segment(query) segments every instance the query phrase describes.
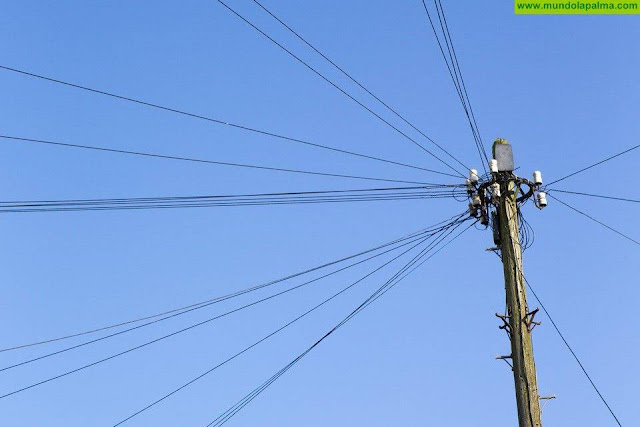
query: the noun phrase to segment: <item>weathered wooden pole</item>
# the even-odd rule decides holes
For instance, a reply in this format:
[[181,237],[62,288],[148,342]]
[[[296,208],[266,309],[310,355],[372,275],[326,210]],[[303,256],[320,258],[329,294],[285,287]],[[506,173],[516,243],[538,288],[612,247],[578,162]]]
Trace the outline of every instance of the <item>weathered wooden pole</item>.
[[[501,194],[498,209],[500,237],[500,247],[502,258],[505,282],[509,330],[511,345],[511,356],[513,368],[519,424],[520,427],[542,427],[541,419],[538,388],[531,336],[531,330],[534,325],[533,320],[533,314],[529,310],[526,297],[524,276],[522,266],[522,252],[520,244],[517,204],[517,189],[512,172],[501,172],[500,186]],[[494,158],[496,145],[509,144],[505,140],[499,139],[494,142]]]

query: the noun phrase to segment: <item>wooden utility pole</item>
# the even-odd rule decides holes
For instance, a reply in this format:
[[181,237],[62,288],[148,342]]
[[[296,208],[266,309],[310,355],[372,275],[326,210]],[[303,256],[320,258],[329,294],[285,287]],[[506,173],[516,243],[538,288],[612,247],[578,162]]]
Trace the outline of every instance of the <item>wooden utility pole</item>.
[[[514,176],[512,172],[501,172],[500,187],[501,196],[499,201],[498,210],[500,238],[500,244],[504,273],[506,293],[508,330],[511,342],[511,357],[514,377],[519,424],[520,427],[541,427],[541,417],[536,373],[531,336],[531,330],[534,325],[533,317],[535,313],[530,312],[527,303],[522,265],[522,251],[520,246],[517,201],[518,194]],[[494,154],[496,145],[501,144],[509,144],[504,140],[495,140],[494,145]]]

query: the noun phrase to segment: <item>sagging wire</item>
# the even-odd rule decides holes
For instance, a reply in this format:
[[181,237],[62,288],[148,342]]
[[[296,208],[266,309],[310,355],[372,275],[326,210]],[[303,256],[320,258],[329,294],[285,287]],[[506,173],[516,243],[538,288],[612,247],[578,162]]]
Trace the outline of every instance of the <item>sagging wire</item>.
[[535,241],[535,233],[533,228],[530,224],[525,218],[520,208],[518,208],[518,221],[520,225],[519,230],[521,247],[523,252],[532,246]]

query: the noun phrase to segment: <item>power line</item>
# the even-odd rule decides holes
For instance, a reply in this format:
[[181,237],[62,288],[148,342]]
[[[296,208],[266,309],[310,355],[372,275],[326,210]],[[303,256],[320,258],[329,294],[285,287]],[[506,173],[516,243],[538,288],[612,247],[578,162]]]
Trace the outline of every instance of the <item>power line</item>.
[[613,200],[630,202],[635,203],[640,203],[640,200],[636,199],[630,199],[611,196],[594,194],[579,192],[570,191],[566,190],[553,189],[548,192],[556,192],[569,194],[586,196],[598,198],[609,199]]
[[114,427],[118,426],[165,400],[169,397],[181,391],[192,384],[206,376],[225,364],[243,354],[301,319],[330,301],[353,287],[375,273],[412,250],[428,239],[424,239],[403,252],[367,274],[359,279],[305,312],[259,340],[218,364],[185,383],[148,405],[115,424]]
[[[136,346],[123,351],[79,367],[48,378],[18,389],[11,392],[0,395],[0,400],[25,391],[78,372],[105,362],[129,353],[184,332],[195,328],[205,324],[254,305],[277,296],[283,293],[295,289],[290,287],[289,289],[238,308],[221,314],[217,316],[210,318],[174,332]],[[305,284],[297,286],[303,286]]]
[[406,274],[398,279],[398,277],[417,261],[417,259],[428,249],[425,248],[400,270],[394,275],[359,306],[327,333],[325,335],[274,375],[268,380],[225,411],[213,421],[206,426],[208,427],[214,425],[221,426],[255,398],[300,360],[305,356],[325,339],[373,302],[401,280],[409,274]]
[[[400,277],[404,273],[413,265],[416,263],[420,256],[420,253],[404,266],[363,302],[318,340],[295,358],[273,376],[219,416],[206,426],[220,426],[226,423],[232,417],[249,403],[263,391],[290,369],[322,342],[381,296],[411,273],[415,268],[408,273]],[[469,226],[437,250],[440,251],[472,226]],[[436,253],[435,251],[432,256]]]
[[462,186],[458,184],[448,184],[430,183],[425,185],[417,186],[389,187],[368,188],[362,189],[328,190],[288,192],[254,193],[231,194],[218,195],[174,196],[140,197],[118,198],[86,199],[39,200],[26,201],[22,200],[4,201],[0,202],[0,206],[10,204],[35,203],[33,204],[59,203],[112,202],[146,201],[159,199],[168,200],[199,199],[229,199],[280,196],[279,197],[297,196],[318,195],[329,195],[351,193],[381,192],[429,189],[456,188]]
[[[306,282],[257,301],[219,315],[193,325],[162,337],[151,341],[147,344],[134,347],[131,351],[136,350],[145,346],[151,344],[210,322],[243,309],[271,299],[307,285],[370,260],[407,245],[426,238],[424,237],[419,237],[408,242],[375,255],[312,280]],[[135,330],[173,318],[193,311],[198,310],[219,302],[224,301],[221,299],[182,311],[133,327],[92,340],[49,353],[0,368],[0,372],[8,370],[38,361],[98,342]],[[119,355],[127,353],[127,352],[117,354]]]
[[471,129],[475,144],[485,172],[487,171],[485,163],[488,163],[488,160],[482,139],[481,139],[466,87],[455,51],[442,6],[435,0],[434,1],[436,8],[441,30],[446,44],[449,55],[448,59],[439,37],[436,27],[425,1],[426,0],[422,0],[423,5],[444,61],[461,103]]
[[[119,353],[117,356],[127,353],[176,335],[194,328],[211,322],[227,315],[232,314],[241,310],[263,302],[313,283],[337,273],[345,270],[410,244],[430,237],[432,235],[427,235],[427,237],[421,236],[380,253],[351,264],[347,266],[290,288],[241,307],[213,317],[157,339],[152,340],[145,344],[133,347],[132,349]],[[171,314],[167,316],[98,338],[52,352],[20,362],[0,368],[0,372],[8,370],[54,356],[89,345],[145,327],[198,310],[223,301],[230,298],[218,299],[214,301]],[[111,360],[114,357],[110,357],[102,361]],[[232,296],[234,297],[242,294],[237,294]]]
[[443,245],[434,251],[429,255],[430,252],[449,236],[463,223],[471,219],[472,218],[466,218],[466,219],[451,227],[443,232],[440,237],[433,242],[420,252],[406,267],[393,278],[396,281],[384,290],[374,297],[371,301],[366,304],[363,308],[371,304],[390,290],[399,282],[419,268],[426,262],[438,253],[455,240],[466,231],[476,224],[480,220],[476,220]]
[[[228,409],[207,425],[207,427],[212,426],[221,426],[227,422],[261,393],[278,379],[291,368],[323,341],[336,331],[361,311],[376,295],[380,295],[381,290],[390,284],[399,273],[399,271],[381,287],[372,294],[368,298],[346,317],[336,325],[302,353],[300,354],[265,382]],[[400,271],[406,270],[408,264],[406,264]]]
[[[455,240],[462,234],[477,223],[480,220],[476,220],[454,237],[443,245],[430,255],[422,260],[418,259],[414,266],[402,276],[398,281],[402,280],[405,277],[409,275],[422,266],[422,265]],[[446,238],[449,235],[445,235]],[[383,291],[387,292],[388,290]],[[452,230],[453,231],[456,229]]]
[[272,132],[237,124],[214,118],[201,115],[170,107],[164,106],[117,94],[42,75],[6,66],[0,64],[0,69],[39,79],[50,82],[63,85],[129,102],[185,116],[218,124],[283,140],[354,156],[367,159],[429,172],[449,176],[458,176],[401,162],[391,160],[325,145],[283,135]]
[[622,427],[621,423],[589,374],[583,364],[562,333],[549,312],[546,308],[529,282],[524,274],[522,274],[526,284],[536,300],[550,321],[552,325],[561,339],[576,361],[584,374],[599,397],[613,417],[618,425]]
[[[351,267],[367,260],[363,260],[321,277],[290,288],[285,290],[221,314],[178,330],[112,355],[48,378],[13,391],[0,395],[0,399],[2,399],[20,393],[30,389],[78,372],[132,352],[190,330],[226,316],[258,304],[307,285],[320,279]],[[420,244],[422,240],[430,239],[430,236],[415,239],[420,241],[416,244]],[[43,359],[41,357],[12,367],[18,366],[33,361]],[[400,245],[400,247],[416,242],[414,241]],[[80,346],[76,346],[63,350],[64,352]],[[61,351],[45,356],[47,357],[63,352]],[[383,252],[385,253],[398,248],[393,248]],[[382,254],[378,254],[369,258],[374,258]],[[99,339],[90,342],[100,341]]]
[[419,194],[411,196],[385,196],[362,198],[344,198],[324,199],[293,201],[246,202],[230,203],[205,203],[193,204],[189,203],[163,204],[132,205],[85,207],[62,207],[40,208],[8,208],[0,211],[0,213],[33,213],[56,212],[76,212],[99,211],[134,210],[165,209],[201,208],[220,207],[262,206],[271,206],[301,204],[310,204],[360,202],[399,201],[421,200],[449,198],[454,196],[438,196]]
[[439,3],[439,8],[442,15],[442,19],[444,23],[444,29],[446,32],[453,55],[452,58],[458,73],[462,87],[474,127],[481,153],[481,157],[484,157],[485,162],[483,167],[487,165],[489,161],[484,144],[479,129],[471,103],[469,95],[466,86],[453,42],[448,26],[444,9],[441,0],[437,0],[437,6]]
[[68,212],[91,211],[135,210],[158,209],[189,208],[224,207],[257,206],[271,206],[301,204],[336,203],[355,202],[399,201],[453,198],[457,196],[448,192],[437,195],[419,192],[402,195],[396,195],[357,197],[353,196],[345,197],[313,199],[301,199],[279,200],[231,202],[169,203],[123,204],[95,206],[76,206],[72,205],[64,206],[58,206],[32,207],[27,205],[23,207],[15,206],[4,207],[0,209],[0,213],[22,213],[45,212]]
[[5,135],[0,135],[0,137],[7,140],[36,143],[71,148],[85,149],[99,151],[148,157],[192,162],[206,164],[262,170],[285,172],[312,175],[353,179],[411,184],[428,184],[423,182],[390,179],[329,173],[292,169],[262,166],[258,165],[234,163],[186,157],[180,156],[164,155],[155,153],[118,149],[78,144],[58,142],[54,141]]
[[145,209],[212,207],[257,206],[351,202],[391,201],[408,200],[422,200],[452,198],[458,199],[466,194],[456,185],[436,187],[424,186],[421,191],[351,190],[319,192],[302,192],[297,195],[287,195],[287,193],[272,193],[275,195],[229,196],[186,196],[135,198],[30,201],[0,202],[0,213],[91,211]]
[[241,355],[290,326],[309,314],[348,290],[365,279],[417,246],[420,242],[369,273],[313,307],[285,324],[279,328],[238,352],[213,367],[168,393],[122,420],[115,424],[114,427],[118,426],[126,422],[132,418],[151,408],[171,396],[179,392],[217,369],[225,364]]
[[601,221],[570,205],[555,197],[551,194],[547,194],[552,198],[557,201],[576,212],[586,217],[608,229],[630,241],[640,246],[640,242],[613,228],[609,226]]
[[484,146],[482,142],[469,99],[457,58],[446,20],[443,7],[439,0],[434,0],[440,26],[447,49],[453,70],[463,107],[468,120],[481,161],[485,174],[487,171],[486,166],[488,163],[488,159],[484,150]]
[[281,278],[225,295],[211,298],[168,310],[158,313],[116,323],[71,334],[50,338],[47,339],[0,349],[0,352],[4,352],[51,343],[107,330],[167,315],[172,313],[184,311],[192,308],[218,302],[248,293],[297,277],[358,257],[413,238],[436,230],[438,226],[455,220],[461,218],[463,214],[460,214],[433,225],[432,228],[426,228],[391,241],[346,257],[334,260]]
[[[388,197],[393,198],[405,196],[413,196],[450,197],[463,195],[465,194],[462,190],[454,188],[450,190],[422,191],[413,191],[386,193],[349,194],[305,197],[306,196],[264,197],[232,197],[228,199],[225,196],[198,196],[190,197],[186,196],[164,197],[152,197],[144,199],[136,198],[110,199],[81,199],[77,201],[59,200],[53,200],[44,202],[40,201],[30,201],[0,202],[0,207],[33,207],[66,206],[99,206],[103,205],[107,206],[125,204],[138,204],[142,205],[161,202],[190,203],[212,201],[218,201],[221,203],[239,203],[255,201],[258,202],[284,202],[311,201],[318,200],[322,201],[334,198],[338,200],[342,198],[358,200],[360,198]],[[219,197],[225,197],[221,201]]]
[[317,48],[307,40],[299,33],[292,28],[257,0],[253,0],[257,5],[265,11],[283,26],[309,47],[332,65],[353,82],[399,118],[405,123],[439,148],[459,164],[467,170],[471,169],[464,164],[447,150],[427,135],[420,129],[413,124],[396,110],[366,87],[349,73]]
[[221,0],[216,0],[221,4],[239,18],[273,43],[279,47],[315,74],[374,116],[387,125],[392,129],[452,170],[462,177],[466,176],[453,167],[418,142],[402,131],[350,94],[329,79],[295,54],[255,25]]
[[639,144],[632,147],[609,157],[572,173],[549,183],[547,186],[549,186],[573,176],[583,172],[608,161],[639,148],[640,148],[640,144]]
[[466,112],[466,106],[458,80],[454,76],[454,72],[449,64],[449,60],[446,55],[443,47],[440,41],[440,39],[434,23],[431,17],[431,15],[427,6],[425,0],[421,0],[428,18],[428,20],[432,29],[442,56],[445,62],[448,71],[454,85],[454,87]]

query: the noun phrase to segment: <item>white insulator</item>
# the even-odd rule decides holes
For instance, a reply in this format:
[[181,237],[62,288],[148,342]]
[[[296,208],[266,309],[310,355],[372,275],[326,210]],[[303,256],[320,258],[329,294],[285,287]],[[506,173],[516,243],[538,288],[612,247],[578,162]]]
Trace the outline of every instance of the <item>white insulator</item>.
[[501,196],[500,186],[498,183],[494,183],[491,187],[493,197],[498,198]]
[[491,159],[489,162],[489,167],[491,172],[494,173],[498,173],[498,161],[495,159]]
[[480,207],[481,205],[481,201],[479,196],[478,195],[474,195],[471,202],[474,207]]
[[535,185],[542,185],[543,181],[542,180],[542,175],[540,171],[534,171],[533,174],[533,181]]
[[477,170],[475,169],[471,169],[469,174],[469,178],[472,183],[477,183],[479,179]]
[[539,208],[541,209],[547,206],[546,192],[538,192],[537,195],[537,203]]
[[470,179],[466,179],[465,183],[467,191],[472,192],[474,192],[475,188]]

